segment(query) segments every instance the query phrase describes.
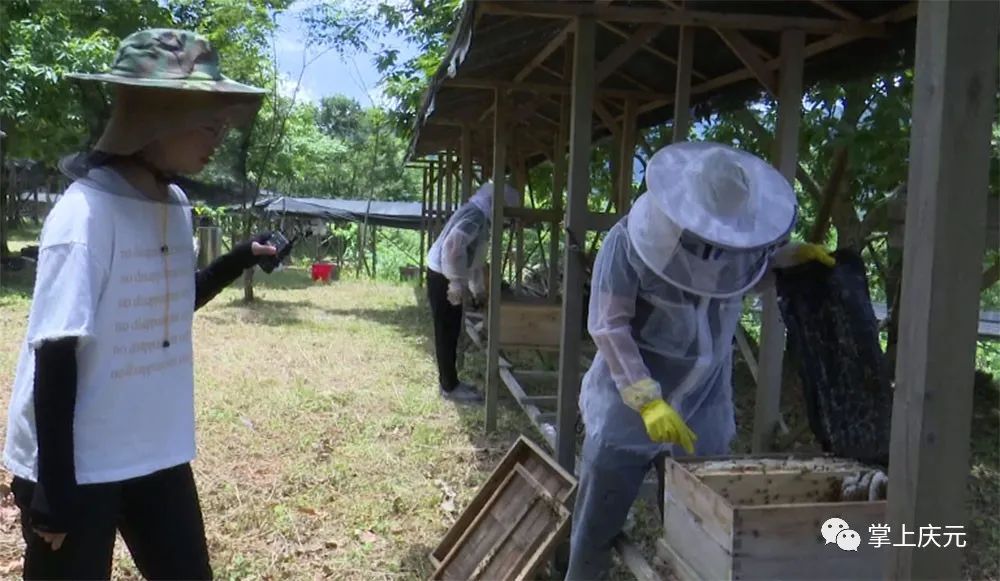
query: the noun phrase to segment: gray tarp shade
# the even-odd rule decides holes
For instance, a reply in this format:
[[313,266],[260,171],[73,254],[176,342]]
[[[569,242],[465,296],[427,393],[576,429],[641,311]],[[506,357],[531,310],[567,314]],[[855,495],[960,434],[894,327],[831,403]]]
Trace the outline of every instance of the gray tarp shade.
[[421,229],[422,205],[418,202],[395,202],[334,199],[280,197],[275,199],[261,201],[257,205],[264,213],[280,215],[291,215],[329,220],[341,220],[357,222],[364,222],[367,213],[369,224],[394,228],[413,229]]

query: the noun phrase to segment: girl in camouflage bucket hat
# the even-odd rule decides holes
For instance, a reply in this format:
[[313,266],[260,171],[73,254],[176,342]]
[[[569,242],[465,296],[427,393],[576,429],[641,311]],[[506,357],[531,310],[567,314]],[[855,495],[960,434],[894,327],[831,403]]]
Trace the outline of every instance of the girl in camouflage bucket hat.
[[190,464],[195,455],[191,328],[193,313],[263,257],[276,254],[264,235],[239,245],[203,270],[195,270],[190,206],[183,192],[169,180],[172,175],[198,173],[209,160],[229,127],[253,120],[264,92],[221,76],[217,54],[204,37],[182,30],[145,30],[124,39],[110,73],[69,75],[79,80],[111,83],[117,91],[112,116],[95,149],[91,169],[67,189],[47,218],[41,236],[34,297],[11,400],[4,460],[14,477],[12,488],[21,513],[25,578],[109,579],[116,531],[120,531],[141,573],[147,578],[206,579],[212,577],[200,507]]

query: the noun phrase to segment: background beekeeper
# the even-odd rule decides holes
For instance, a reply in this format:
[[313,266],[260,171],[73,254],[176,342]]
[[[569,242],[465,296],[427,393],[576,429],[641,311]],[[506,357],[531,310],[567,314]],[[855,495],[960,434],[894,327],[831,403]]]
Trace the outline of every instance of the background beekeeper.
[[[490,238],[494,183],[490,181],[480,187],[469,200],[454,212],[429,250],[428,261],[427,290],[434,326],[436,360],[438,368],[440,392],[443,397],[458,402],[477,403],[482,401],[482,396],[476,388],[459,380],[456,364],[458,340],[462,331],[463,312],[462,308],[463,298],[467,287],[476,298],[485,295],[483,268]],[[520,194],[508,184],[504,192],[504,203],[508,206],[520,206]]]
[[157,29],[137,32],[122,40],[111,73],[72,75],[85,81],[109,83],[116,91],[111,117],[89,160],[89,171],[72,183],[48,215],[42,232],[33,300],[10,403],[4,461],[14,477],[11,487],[20,511],[25,546],[23,575],[29,579],[110,579],[116,532],[120,532],[142,576],[155,579],[208,579],[212,577],[202,515],[190,462],[195,458],[193,349],[191,340],[193,312],[276,248],[262,243],[266,236],[242,243],[204,269],[196,271],[190,206],[182,190],[171,183],[173,175],[198,173],[207,164],[229,127],[253,120],[265,91],[226,79],[220,73],[218,56],[206,39],[189,31]]
[[820,246],[786,243],[796,219],[796,197],[788,182],[771,165],[753,155],[714,143],[681,143],[662,148],[649,162],[646,179],[648,191],[638,198],[630,213],[609,232],[595,260],[588,326],[599,352],[583,380],[580,401],[586,433],[582,456],[580,486],[575,504],[567,579],[598,579],[608,571],[613,538],[619,533],[653,460],[662,452],[708,455],[726,454],[736,430],[731,392],[732,343],[742,310],[742,297],[763,280],[771,266],[789,266],[816,258],[832,266],[832,260]]

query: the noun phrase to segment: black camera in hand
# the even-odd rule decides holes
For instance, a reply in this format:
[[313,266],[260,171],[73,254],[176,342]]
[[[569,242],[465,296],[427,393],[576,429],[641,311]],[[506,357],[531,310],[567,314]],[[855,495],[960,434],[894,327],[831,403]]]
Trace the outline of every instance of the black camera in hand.
[[280,232],[273,232],[265,241],[277,249],[276,255],[261,256],[258,262],[261,269],[267,273],[271,273],[290,254],[298,236],[293,237],[290,241]]

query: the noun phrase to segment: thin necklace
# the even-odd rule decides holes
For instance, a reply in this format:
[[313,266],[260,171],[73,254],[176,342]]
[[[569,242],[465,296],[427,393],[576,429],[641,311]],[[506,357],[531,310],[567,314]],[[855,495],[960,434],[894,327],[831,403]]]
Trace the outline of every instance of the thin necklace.
[[168,186],[167,195],[169,196],[167,201],[161,203],[162,213],[162,245],[160,249],[163,260],[164,288],[164,339],[162,345],[165,349],[170,347],[169,335],[170,315],[170,294],[169,271],[169,254],[170,250],[168,244],[168,211],[170,194]]

